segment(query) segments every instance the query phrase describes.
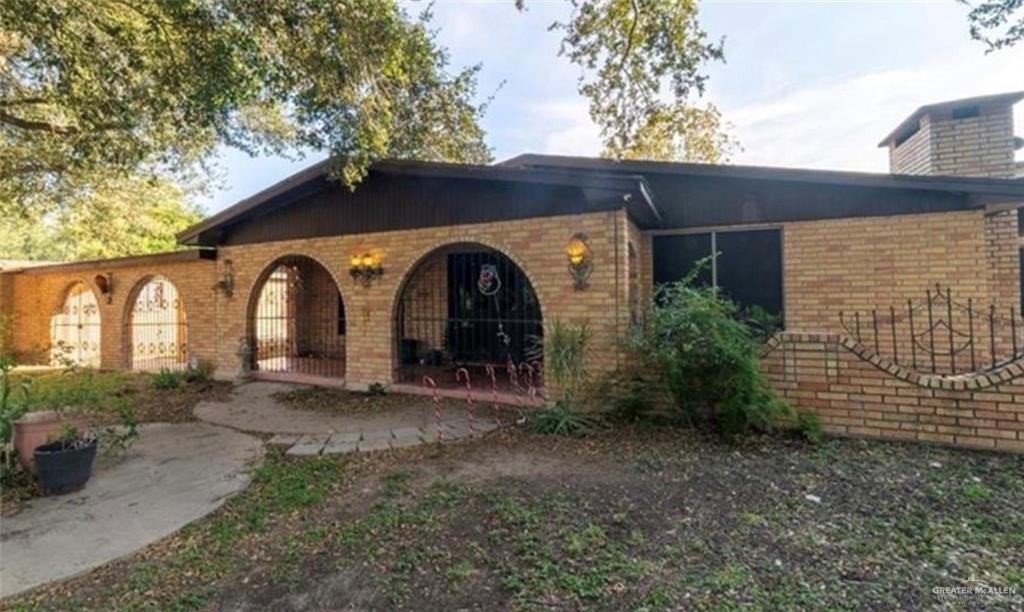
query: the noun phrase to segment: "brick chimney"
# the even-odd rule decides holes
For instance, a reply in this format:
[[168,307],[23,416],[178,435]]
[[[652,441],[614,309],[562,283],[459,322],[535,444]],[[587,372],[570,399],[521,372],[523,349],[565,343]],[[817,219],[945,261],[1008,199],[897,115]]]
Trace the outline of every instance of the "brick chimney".
[[908,117],[880,143],[879,147],[889,147],[890,173],[1008,178],[1014,178],[1023,167],[1014,160],[1015,152],[1024,145],[1024,141],[1013,133],[1013,105],[1024,98],[1024,91],[950,101],[922,106]]

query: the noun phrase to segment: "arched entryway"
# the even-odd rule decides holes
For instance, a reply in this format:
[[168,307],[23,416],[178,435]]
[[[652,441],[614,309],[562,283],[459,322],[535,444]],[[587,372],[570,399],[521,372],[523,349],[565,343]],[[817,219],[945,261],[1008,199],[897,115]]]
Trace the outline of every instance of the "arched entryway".
[[539,385],[542,359],[543,322],[540,303],[529,279],[520,267],[507,256],[496,249],[475,243],[448,245],[431,252],[418,263],[405,281],[398,298],[395,315],[398,363],[396,378],[398,382],[418,383],[428,374],[440,386],[457,385],[456,374],[460,368],[466,368],[477,388],[490,388],[490,370],[494,371],[500,390],[527,384]]
[[95,294],[82,282],[75,282],[66,292],[60,306],[51,318],[51,362],[55,365],[70,365],[98,368],[100,364],[101,326],[99,309]]
[[345,374],[345,346],[346,326],[345,307],[337,284],[327,269],[317,261],[307,256],[291,255],[275,260],[264,272],[256,283],[249,309],[249,336],[253,354],[252,366],[255,373],[275,376],[343,378]]
[[159,276],[154,276],[143,280],[135,287],[127,323],[129,369],[137,371],[183,370],[188,366],[188,330],[186,312],[178,289],[169,279]]

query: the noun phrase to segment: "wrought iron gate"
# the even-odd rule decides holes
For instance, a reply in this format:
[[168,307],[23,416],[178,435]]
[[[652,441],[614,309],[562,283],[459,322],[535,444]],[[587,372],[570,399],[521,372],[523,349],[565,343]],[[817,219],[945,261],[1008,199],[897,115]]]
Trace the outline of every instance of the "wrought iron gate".
[[346,324],[344,304],[334,279],[323,266],[311,258],[300,256],[290,256],[273,263],[259,288],[251,315],[254,352],[253,368],[257,371],[341,378],[345,373],[345,344]]
[[173,283],[162,277],[151,277],[139,290],[130,313],[129,329],[130,347],[130,369],[142,371],[179,370],[186,368],[188,363],[188,338],[186,313],[178,290]]
[[541,309],[533,288],[522,270],[505,255],[495,250],[476,245],[466,245],[444,249],[428,256],[413,272],[402,291],[396,312],[399,361],[398,381],[417,382],[428,373],[440,383],[454,383],[454,372],[460,368],[467,368],[481,378],[489,365],[504,378],[510,364],[519,366],[527,362],[540,362],[543,331]]
[[56,365],[69,363],[81,367],[100,367],[100,318],[98,304],[94,294],[83,282],[77,282],[69,288],[60,309],[51,319],[51,361]]

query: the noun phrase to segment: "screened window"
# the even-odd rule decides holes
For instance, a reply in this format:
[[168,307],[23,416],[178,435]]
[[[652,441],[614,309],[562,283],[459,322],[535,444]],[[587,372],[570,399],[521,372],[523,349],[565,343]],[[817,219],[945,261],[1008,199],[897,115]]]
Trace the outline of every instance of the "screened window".
[[777,316],[783,316],[782,245],[781,231],[777,229],[709,232],[691,234],[656,236],[653,241],[654,282],[658,284],[678,281],[684,277],[698,261],[717,253],[708,266],[697,278],[699,285],[719,287],[723,293],[742,307],[758,306]]

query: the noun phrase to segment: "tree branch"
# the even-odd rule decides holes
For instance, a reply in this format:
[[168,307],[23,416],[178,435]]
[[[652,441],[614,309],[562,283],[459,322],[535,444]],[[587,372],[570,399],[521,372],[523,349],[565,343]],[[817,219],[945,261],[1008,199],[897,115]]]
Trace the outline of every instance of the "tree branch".
[[616,72],[621,73],[628,58],[632,52],[633,44],[633,39],[640,17],[640,10],[636,0],[631,0],[631,4],[633,15],[633,19],[627,37],[627,45]]
[[32,131],[43,131],[52,133],[65,135],[74,134],[78,132],[77,128],[70,126],[64,126],[52,124],[44,121],[36,121],[24,119],[0,110],[0,122],[22,129]]

